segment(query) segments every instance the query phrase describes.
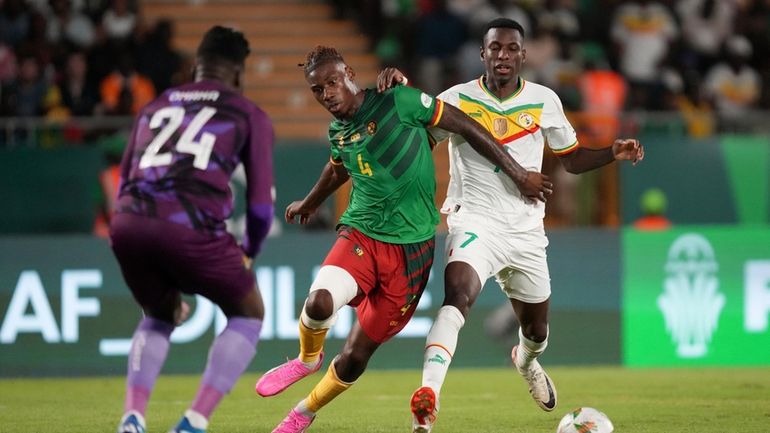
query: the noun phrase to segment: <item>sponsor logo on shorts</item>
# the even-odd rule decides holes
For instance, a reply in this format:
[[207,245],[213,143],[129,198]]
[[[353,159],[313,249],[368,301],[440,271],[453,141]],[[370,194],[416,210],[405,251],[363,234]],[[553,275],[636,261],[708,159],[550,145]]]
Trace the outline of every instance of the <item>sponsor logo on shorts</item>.
[[360,257],[364,255],[364,251],[363,250],[359,245],[355,245],[354,248],[354,253],[358,256]]

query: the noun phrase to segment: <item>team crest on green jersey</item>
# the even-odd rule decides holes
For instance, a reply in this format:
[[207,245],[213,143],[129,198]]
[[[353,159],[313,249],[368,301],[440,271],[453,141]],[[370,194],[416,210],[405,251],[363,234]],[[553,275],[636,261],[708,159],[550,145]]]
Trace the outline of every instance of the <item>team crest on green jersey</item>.
[[367,122],[367,134],[371,136],[375,134],[377,130],[377,124],[374,120]]

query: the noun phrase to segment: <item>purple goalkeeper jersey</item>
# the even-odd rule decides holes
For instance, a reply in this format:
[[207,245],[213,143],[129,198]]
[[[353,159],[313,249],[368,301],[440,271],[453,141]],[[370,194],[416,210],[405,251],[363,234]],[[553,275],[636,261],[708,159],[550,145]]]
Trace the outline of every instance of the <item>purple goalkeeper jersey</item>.
[[160,219],[186,226],[197,231],[220,236],[225,234],[225,220],[232,214],[233,202],[229,181],[238,164],[243,163],[247,179],[247,232],[243,242],[244,253],[254,257],[272,222],[273,208],[273,165],[272,156],[274,136],[272,125],[267,115],[250,101],[216,81],[205,80],[169,89],[141,110],[135,122],[121,165],[121,179],[116,212],[131,213]]

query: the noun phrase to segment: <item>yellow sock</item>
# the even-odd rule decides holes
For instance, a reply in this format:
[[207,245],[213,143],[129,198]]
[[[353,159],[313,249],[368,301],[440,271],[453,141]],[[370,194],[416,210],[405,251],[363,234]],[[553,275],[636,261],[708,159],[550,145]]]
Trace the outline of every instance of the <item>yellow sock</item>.
[[337,376],[333,361],[328,368],[327,372],[321,380],[313,389],[305,400],[307,408],[312,412],[316,412],[350,387],[353,383],[342,382]]
[[317,360],[321,351],[322,351],[328,329],[312,329],[307,327],[300,318],[299,323],[299,330],[300,350],[299,359],[303,362],[312,362]]

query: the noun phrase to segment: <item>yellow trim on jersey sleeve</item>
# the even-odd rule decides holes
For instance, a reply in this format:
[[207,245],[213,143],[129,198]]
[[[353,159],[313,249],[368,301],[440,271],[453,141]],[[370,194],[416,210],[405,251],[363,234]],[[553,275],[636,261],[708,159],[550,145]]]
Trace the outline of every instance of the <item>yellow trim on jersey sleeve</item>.
[[436,103],[436,105],[433,116],[429,124],[429,126],[436,126],[439,122],[443,114],[444,106],[444,105],[443,101],[439,99],[435,99]]
[[557,150],[552,149],[553,153],[558,156],[562,156],[570,153],[576,150],[579,146],[579,142],[575,141],[573,144],[565,148]]

